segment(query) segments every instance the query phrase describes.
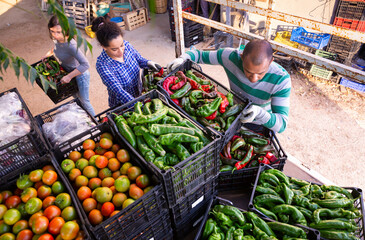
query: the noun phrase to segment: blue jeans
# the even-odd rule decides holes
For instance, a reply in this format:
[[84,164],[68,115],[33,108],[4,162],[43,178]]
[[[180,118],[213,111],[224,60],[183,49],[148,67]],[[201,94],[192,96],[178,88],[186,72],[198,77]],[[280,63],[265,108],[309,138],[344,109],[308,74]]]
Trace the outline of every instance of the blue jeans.
[[90,74],[88,70],[82,74],[76,77],[77,83],[79,90],[79,91],[77,94],[77,95],[85,108],[92,116],[95,116],[95,112],[90,102],[89,97],[89,92],[90,78]]

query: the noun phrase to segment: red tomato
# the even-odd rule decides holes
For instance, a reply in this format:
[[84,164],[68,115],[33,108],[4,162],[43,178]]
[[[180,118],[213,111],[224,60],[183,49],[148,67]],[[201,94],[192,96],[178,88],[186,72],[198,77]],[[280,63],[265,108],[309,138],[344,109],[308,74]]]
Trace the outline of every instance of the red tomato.
[[47,233],[46,233],[42,235],[37,239],[40,240],[54,240],[53,236],[51,234]]
[[39,216],[41,217],[36,218],[33,223],[32,225],[32,229],[35,234],[40,234],[44,233],[47,229],[49,224],[49,222],[48,218],[44,216]]
[[6,205],[8,209],[15,208],[21,203],[21,198],[18,196],[15,195],[8,197],[5,202],[5,206]]
[[16,239],[19,240],[32,240],[33,236],[33,232],[32,231],[28,229],[23,229],[25,230],[20,231],[17,235]]
[[64,219],[61,217],[56,217],[54,218],[53,218],[49,224],[48,229],[49,233],[54,234],[52,235],[56,235],[59,234],[62,227],[65,223]]
[[56,198],[53,196],[49,196],[47,197],[43,200],[43,204],[42,205],[43,209],[45,209],[50,206],[53,205],[54,205],[55,201]]
[[52,170],[47,170],[49,171],[45,171],[42,177],[42,182],[47,185],[51,186],[53,183],[57,181],[57,177],[58,177],[56,172]]
[[54,205],[47,207],[44,211],[44,216],[48,218],[49,221],[50,219],[50,222],[53,218],[58,217],[61,215],[61,211],[60,208]]
[[105,204],[104,202],[101,208],[101,212],[103,216],[108,217],[109,217],[112,212],[113,212],[115,208],[113,204],[114,203],[109,202],[105,202]]

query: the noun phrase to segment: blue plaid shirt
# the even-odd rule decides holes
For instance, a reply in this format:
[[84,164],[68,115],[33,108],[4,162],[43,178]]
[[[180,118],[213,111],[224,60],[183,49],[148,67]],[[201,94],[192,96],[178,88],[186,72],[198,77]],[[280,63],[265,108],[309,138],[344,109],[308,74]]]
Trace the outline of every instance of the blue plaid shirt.
[[120,62],[115,60],[108,56],[104,49],[101,54],[97,59],[96,65],[96,69],[100,76],[104,84],[107,88],[109,96],[109,106],[112,107],[124,104],[130,101],[139,96],[138,84],[139,78],[139,74],[140,68],[147,67],[147,59],[143,58],[133,47],[128,41],[124,41],[125,48],[124,53],[124,62]]

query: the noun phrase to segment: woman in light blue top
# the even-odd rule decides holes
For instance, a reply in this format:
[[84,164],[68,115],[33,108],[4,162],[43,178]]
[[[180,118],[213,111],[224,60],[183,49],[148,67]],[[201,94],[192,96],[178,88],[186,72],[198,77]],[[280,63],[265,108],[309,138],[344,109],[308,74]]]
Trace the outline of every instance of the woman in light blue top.
[[85,56],[77,46],[76,42],[73,38],[69,43],[67,40],[68,36],[63,36],[62,29],[56,16],[54,16],[49,20],[48,27],[51,39],[55,42],[54,48],[48,52],[46,56],[54,55],[58,58],[61,63],[61,66],[69,73],[61,79],[61,83],[64,84],[69,83],[75,76],[79,89],[78,96],[83,105],[88,112],[93,116],[95,115],[94,110],[90,102],[89,97],[90,74],[88,70],[90,66]]

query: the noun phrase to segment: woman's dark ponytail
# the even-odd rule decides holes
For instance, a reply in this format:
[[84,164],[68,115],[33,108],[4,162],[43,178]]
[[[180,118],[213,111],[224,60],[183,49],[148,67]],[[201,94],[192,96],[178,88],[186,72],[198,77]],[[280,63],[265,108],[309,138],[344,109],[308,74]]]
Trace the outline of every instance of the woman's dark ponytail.
[[109,47],[109,42],[119,36],[123,36],[120,27],[114,22],[110,21],[108,16],[106,14],[106,17],[99,17],[93,20],[92,25],[92,31],[96,33],[97,39],[100,44],[105,47]]

